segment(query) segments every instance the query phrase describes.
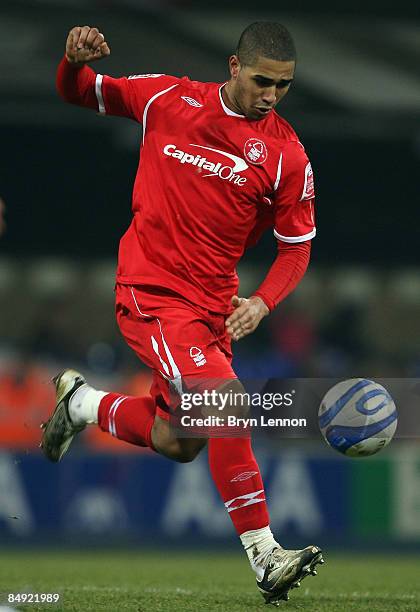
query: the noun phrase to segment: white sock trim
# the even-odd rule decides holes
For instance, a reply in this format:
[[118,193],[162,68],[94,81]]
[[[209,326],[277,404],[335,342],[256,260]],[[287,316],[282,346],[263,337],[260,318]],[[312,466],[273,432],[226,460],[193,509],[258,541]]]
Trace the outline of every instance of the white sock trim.
[[264,560],[273,549],[280,547],[274,538],[274,537],[269,526],[260,529],[247,531],[239,536],[246,552],[252,568],[257,575],[257,579],[261,580],[264,574]]
[[114,401],[109,410],[109,433],[115,437],[118,437],[116,429],[115,418],[116,413],[118,409],[122,402],[129,398],[126,397],[128,396],[120,396]]
[[107,392],[94,389],[87,384],[84,384],[77,389],[70,399],[69,404],[69,414],[72,421],[75,425],[80,425],[98,423],[98,410],[100,402]]

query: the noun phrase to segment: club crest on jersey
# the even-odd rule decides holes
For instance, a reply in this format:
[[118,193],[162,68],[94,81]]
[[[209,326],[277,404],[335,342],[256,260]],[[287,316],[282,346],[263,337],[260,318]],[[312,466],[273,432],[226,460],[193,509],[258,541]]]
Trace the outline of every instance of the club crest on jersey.
[[256,138],[251,138],[246,141],[244,148],[244,154],[246,159],[251,163],[255,165],[260,165],[264,163],[267,159],[268,155],[267,148],[264,142]]
[[189,353],[191,358],[192,358],[198,368],[206,364],[206,360],[202,351],[199,347],[194,346],[190,348]]

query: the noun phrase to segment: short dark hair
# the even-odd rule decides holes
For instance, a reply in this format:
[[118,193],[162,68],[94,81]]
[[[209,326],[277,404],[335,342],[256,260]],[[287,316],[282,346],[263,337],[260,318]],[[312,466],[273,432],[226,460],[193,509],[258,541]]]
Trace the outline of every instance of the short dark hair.
[[260,56],[280,61],[296,61],[296,48],[292,36],[285,26],[279,23],[273,22],[254,22],[247,27],[242,33],[239,40],[237,48],[237,54],[240,62],[244,65],[252,66]]

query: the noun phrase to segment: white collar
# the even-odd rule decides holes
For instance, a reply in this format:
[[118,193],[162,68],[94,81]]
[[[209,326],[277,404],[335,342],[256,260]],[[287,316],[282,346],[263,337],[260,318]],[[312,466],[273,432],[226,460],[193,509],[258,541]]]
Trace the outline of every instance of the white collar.
[[222,89],[226,84],[227,82],[221,85],[219,89],[219,96],[222,107],[224,111],[227,115],[236,117],[241,118],[245,118],[245,116],[237,113],[228,108],[224,102],[222,94]]

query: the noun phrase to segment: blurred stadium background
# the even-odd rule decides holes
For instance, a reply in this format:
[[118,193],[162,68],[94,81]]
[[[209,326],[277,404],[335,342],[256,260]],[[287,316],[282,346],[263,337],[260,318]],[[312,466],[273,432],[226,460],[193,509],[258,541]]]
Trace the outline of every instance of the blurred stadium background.
[[[0,533],[2,542],[19,546],[37,542],[78,544],[89,541],[140,545],[151,540],[169,545],[235,543],[235,536],[208,474],[205,454],[190,465],[176,465],[90,430],[61,465],[48,465],[38,450],[40,424],[54,401],[49,378],[64,366],[79,367],[98,387],[142,395],[148,388],[148,374],[120,339],[113,316],[113,288],[118,239],[129,223],[131,187],[137,164],[140,127],[118,118],[109,119],[63,104],[55,93],[54,76],[68,29],[77,24],[98,25],[109,40],[113,55],[99,69],[114,75],[148,72],[164,72],[221,82],[228,77],[226,60],[244,26],[256,19],[273,18],[286,24],[296,37],[299,56],[296,84],[279,111],[299,132],[313,163],[317,186],[318,236],[314,241],[311,267],[300,287],[253,335],[236,346],[236,367],[244,377],[420,377],[420,283],[418,254],[420,134],[420,16],[416,2],[308,2],[266,2],[257,13],[254,1],[229,4],[215,0],[205,5],[189,1],[2,0],[0,11],[0,195],[6,204],[6,227],[0,244]],[[358,462],[338,457],[318,440],[273,440],[256,447],[267,481],[273,528],[283,544],[294,547],[310,539],[346,550],[354,546],[420,549],[420,451],[417,439],[396,441],[378,457]],[[268,234],[259,247],[249,252],[239,270],[243,296],[257,286],[275,255],[274,238]]]

